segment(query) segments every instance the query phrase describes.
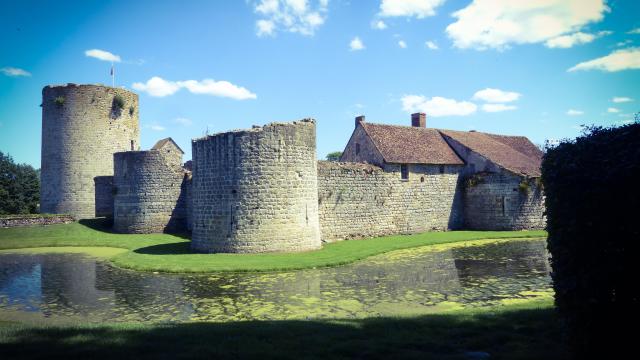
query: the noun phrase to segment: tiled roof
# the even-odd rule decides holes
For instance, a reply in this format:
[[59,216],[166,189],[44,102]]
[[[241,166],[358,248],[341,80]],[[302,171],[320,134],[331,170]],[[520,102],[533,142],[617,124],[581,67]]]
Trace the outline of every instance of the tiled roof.
[[462,165],[464,163],[447,143],[436,129],[377,124],[363,122],[361,124],[367,134],[371,139],[387,163],[426,164],[457,164]]
[[163,148],[166,144],[170,142],[174,144],[174,145],[178,150],[184,154],[184,152],[171,137],[167,137],[169,138],[165,138],[158,141],[156,143],[151,149],[152,150],[157,150]]
[[539,177],[542,157],[542,152],[532,143],[526,137],[518,136],[507,136],[475,132],[458,131],[448,130],[439,130],[443,135],[448,137],[493,162],[503,168],[516,174],[534,177]]

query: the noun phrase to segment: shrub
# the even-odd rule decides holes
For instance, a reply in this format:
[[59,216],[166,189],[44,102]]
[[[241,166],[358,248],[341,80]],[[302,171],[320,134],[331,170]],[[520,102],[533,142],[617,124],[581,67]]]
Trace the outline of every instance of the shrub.
[[332,152],[326,155],[326,160],[336,162],[340,161],[341,155],[342,157],[342,152],[340,151],[334,151],[336,152]]
[[38,209],[40,186],[38,173],[32,166],[25,164],[16,164],[11,157],[0,152],[0,214],[20,214],[35,213]]
[[527,178],[523,178],[519,184],[518,187],[519,191],[524,194],[528,194],[530,190],[530,186],[529,181]]
[[54,101],[55,104],[60,107],[64,105],[65,101],[65,97],[61,96],[59,96],[55,98]]
[[123,97],[119,95],[115,95],[112,104],[114,109],[119,111],[123,109],[125,105],[125,101]]
[[637,282],[640,272],[632,261],[637,254],[640,232],[637,222],[640,191],[638,184],[640,177],[640,124],[636,123],[616,128],[592,127],[574,141],[565,141],[545,154],[542,165],[542,179],[545,190],[548,234],[548,246],[551,256],[552,274],[556,305],[566,324],[571,347],[576,358],[616,358],[625,351],[632,351],[633,342],[625,342],[626,335],[634,332],[635,318],[640,300]]

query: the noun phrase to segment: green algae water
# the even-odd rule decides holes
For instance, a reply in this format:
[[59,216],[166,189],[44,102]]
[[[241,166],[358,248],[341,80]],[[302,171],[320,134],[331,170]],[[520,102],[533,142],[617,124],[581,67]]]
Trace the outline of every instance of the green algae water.
[[143,273],[119,269],[104,261],[80,254],[48,253],[0,254],[0,320],[27,322],[173,322],[348,318],[384,316],[408,316],[495,305],[552,296],[545,240],[510,240],[492,242],[474,246],[442,245],[402,250],[380,255],[352,264],[338,267],[274,273],[227,273],[192,275]]

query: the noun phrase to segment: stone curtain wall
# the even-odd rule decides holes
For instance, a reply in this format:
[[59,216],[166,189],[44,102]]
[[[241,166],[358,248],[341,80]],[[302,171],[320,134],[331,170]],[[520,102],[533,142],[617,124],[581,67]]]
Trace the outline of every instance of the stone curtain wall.
[[115,169],[114,180],[114,230],[123,233],[154,233],[180,231],[186,229],[187,207],[185,185],[186,177],[181,165],[181,158],[172,154],[165,155],[164,151],[156,150],[138,151],[122,152],[114,154]]
[[444,165],[444,173],[440,173],[440,165],[409,165],[409,180],[401,180],[399,165],[389,164],[386,170],[373,165],[358,163],[337,163],[321,161],[318,164],[318,190],[320,223],[323,241],[330,242],[344,239],[372,237],[393,234],[402,234],[436,230],[458,229],[462,223],[462,209],[461,194],[458,190],[459,174],[462,166]]
[[544,196],[535,179],[526,180],[528,190],[520,189],[520,184],[524,178],[505,171],[498,173],[478,173],[467,178],[464,193],[464,210],[465,228],[473,230],[508,230],[545,229],[546,220],[544,216]]
[[208,252],[255,253],[259,252],[300,251],[318,249],[321,245],[318,218],[318,201],[315,121],[303,120],[290,123],[274,123],[252,129],[223,133],[194,140],[192,144],[193,164],[192,194],[193,218],[192,247],[195,251]]
[[114,190],[113,185],[113,176],[98,176],[94,178],[95,188],[95,217],[104,217],[113,218],[113,211],[114,199],[113,194]]
[[[93,218],[95,213],[94,177],[99,176],[113,175],[113,153],[130,150],[132,141],[137,149],[139,142],[138,96],[126,90],[97,85],[81,85],[70,84],[63,86],[47,86],[43,88],[42,98],[41,197],[41,213],[70,214],[78,218]],[[117,94],[125,101],[122,110],[113,104]]]

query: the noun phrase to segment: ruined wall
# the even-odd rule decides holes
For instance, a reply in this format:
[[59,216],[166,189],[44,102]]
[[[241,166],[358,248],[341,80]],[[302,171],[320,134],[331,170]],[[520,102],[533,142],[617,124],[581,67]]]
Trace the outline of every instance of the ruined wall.
[[121,152],[114,154],[114,230],[123,233],[154,233],[180,231],[186,228],[187,207],[185,185],[186,177],[181,165],[181,155],[169,154],[156,150],[138,151]]
[[409,180],[401,180],[399,165],[388,164],[385,170],[377,166],[359,163],[336,163],[321,161],[318,164],[318,189],[320,224],[323,241],[330,242],[343,239],[373,237],[391,234],[414,233],[435,230],[458,229],[462,224],[462,200],[460,191],[458,191],[460,166],[450,165],[409,165]]
[[193,166],[192,195],[193,216],[192,249],[201,252],[227,252],[240,253],[311,250],[321,247],[318,217],[318,203],[315,124],[314,120],[303,120],[290,123],[274,123],[252,129],[228,132],[197,139],[192,142]]
[[526,188],[519,188],[523,178],[506,171],[502,171],[498,173],[478,173],[467,178],[464,189],[464,210],[465,228],[473,230],[509,230],[544,229],[546,225],[546,220],[544,216],[544,195],[536,180],[532,179],[526,180]]
[[113,207],[114,203],[113,190],[113,176],[98,176],[94,178],[95,194],[95,217],[104,217],[113,218]]
[[[70,214],[78,218],[91,218],[95,216],[95,203],[94,180],[96,176],[113,175],[113,153],[137,148],[139,143],[138,96],[126,90],[98,85],[81,85],[70,84],[62,86],[45,86],[42,92],[41,213],[49,213]],[[117,97],[123,100],[122,107],[113,99]]]

